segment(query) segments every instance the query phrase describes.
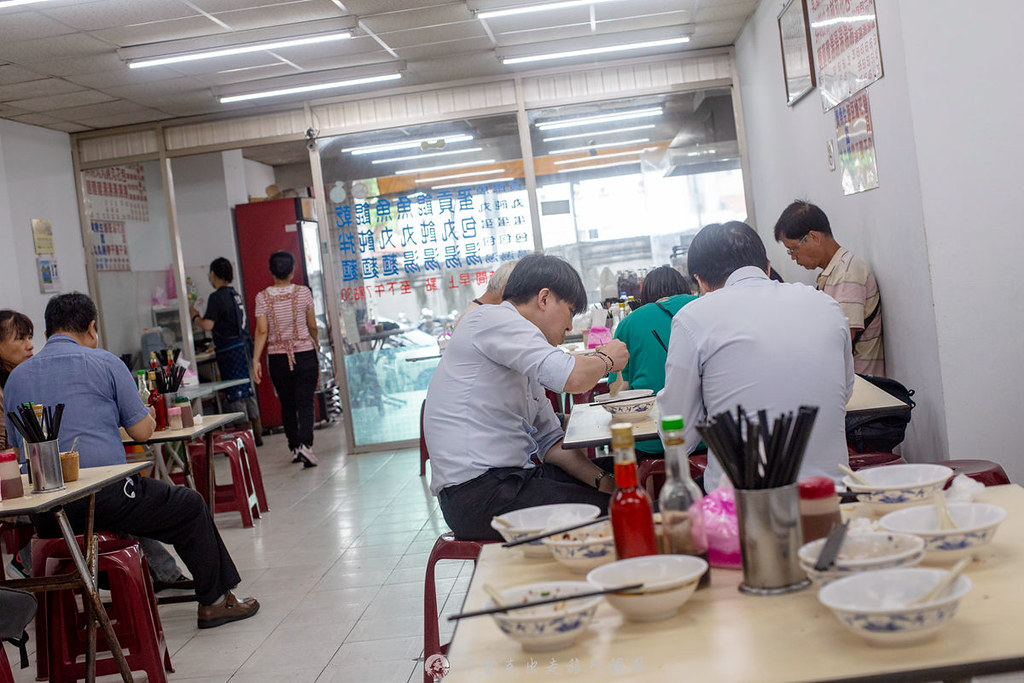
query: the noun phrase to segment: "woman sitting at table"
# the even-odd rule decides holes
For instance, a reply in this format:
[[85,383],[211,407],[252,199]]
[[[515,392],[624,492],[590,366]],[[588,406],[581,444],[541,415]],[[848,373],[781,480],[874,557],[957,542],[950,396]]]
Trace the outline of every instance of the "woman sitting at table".
[[[620,373],[632,389],[651,389],[656,393],[664,387],[668,344],[673,316],[685,305],[698,298],[690,294],[690,288],[684,276],[671,266],[661,266],[650,271],[644,280],[640,294],[641,306],[622,320],[616,328],[614,337],[624,342],[629,352],[629,361]],[[663,455],[664,450],[660,440],[636,441],[635,448],[639,457]],[[609,376],[609,384],[618,377],[615,373]]]
[[34,328],[30,319],[23,314],[9,309],[0,310],[0,451],[9,448],[6,433],[3,406],[3,389],[6,385],[10,372],[18,365],[32,356],[34,347],[32,340]]

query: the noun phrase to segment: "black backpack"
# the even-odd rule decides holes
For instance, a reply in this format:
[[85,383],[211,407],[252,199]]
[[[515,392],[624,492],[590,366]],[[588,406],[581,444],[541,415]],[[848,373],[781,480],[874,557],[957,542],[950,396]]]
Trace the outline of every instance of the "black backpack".
[[870,413],[846,417],[846,436],[848,445],[858,453],[883,452],[891,453],[904,439],[907,426],[911,419],[911,411],[916,405],[912,398],[915,392],[894,379],[865,375],[859,376],[907,404],[904,408],[886,408]]
[[27,650],[28,635],[25,629],[35,616],[37,605],[37,598],[31,593],[14,589],[0,587],[0,637],[17,646],[20,651],[20,662],[21,668],[26,668],[30,665]]

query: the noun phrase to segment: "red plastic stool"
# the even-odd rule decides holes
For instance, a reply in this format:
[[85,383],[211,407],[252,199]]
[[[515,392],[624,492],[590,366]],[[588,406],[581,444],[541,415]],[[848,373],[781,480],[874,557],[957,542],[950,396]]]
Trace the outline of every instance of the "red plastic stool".
[[[641,460],[638,466],[638,481],[641,487],[645,489],[652,500],[656,500],[666,479],[666,467],[664,459],[660,457],[653,457]],[[695,479],[701,476],[706,468],[707,462],[707,455],[692,455],[688,457],[690,477]]]
[[906,460],[897,454],[884,452],[875,452],[871,453],[850,453],[849,458],[849,465],[852,470],[856,471],[862,469],[887,465],[906,464]]
[[[173,672],[146,561],[137,543],[131,539],[102,542],[98,558],[98,568],[108,576],[111,604],[106,609],[130,669],[145,671],[151,683],[167,683],[164,671]],[[47,634],[50,652],[50,681],[75,681],[85,677],[84,657],[87,645],[87,629],[84,610],[79,609],[78,600],[73,591],[56,591],[46,595]],[[46,575],[55,576],[73,571],[74,567],[70,559],[53,555],[46,562]],[[112,657],[98,658],[96,662],[97,675],[118,674],[119,670]],[[97,644],[104,642],[102,630],[98,629]]]
[[260,512],[267,512],[269,509],[261,472],[255,440],[253,433],[249,428],[241,430],[226,430],[216,435],[216,440],[223,441],[229,441],[233,439],[241,440],[245,458],[243,462],[247,468],[259,505]]
[[[447,531],[437,539],[429,556],[425,578],[424,605],[424,661],[434,654],[441,654],[447,652],[448,644],[440,644],[435,578],[435,564],[440,560],[471,560],[475,562],[479,555],[482,546],[493,541],[465,541],[456,539],[453,533]],[[433,683],[433,679],[425,673],[424,677],[425,683]]]
[[[260,507],[243,453],[238,441],[214,441],[214,454],[223,453],[228,457],[231,471],[231,483],[224,485],[214,485],[214,509],[215,513],[237,511],[241,514],[243,527],[248,528],[253,526],[253,518],[260,518]],[[207,463],[206,444],[189,444],[189,456],[193,466],[195,481],[205,483],[207,476],[206,467],[212,467],[213,463]],[[205,489],[199,492],[205,495]]]
[[14,683],[13,673],[7,656],[2,644],[0,642],[0,683]]
[[[957,460],[941,461],[934,463],[951,468],[954,472],[954,476],[963,474],[987,486],[1005,485],[1011,483],[1005,471],[999,464],[992,461],[973,459],[963,459]],[[952,481],[952,477],[947,485],[947,489]]]

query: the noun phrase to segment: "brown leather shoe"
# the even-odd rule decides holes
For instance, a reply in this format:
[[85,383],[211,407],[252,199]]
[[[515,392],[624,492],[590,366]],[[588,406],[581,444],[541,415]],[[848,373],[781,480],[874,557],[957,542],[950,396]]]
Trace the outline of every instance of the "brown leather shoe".
[[203,629],[216,627],[232,622],[249,618],[258,612],[260,606],[256,598],[249,598],[239,601],[233,593],[229,591],[220,603],[212,605],[198,605],[198,628]]

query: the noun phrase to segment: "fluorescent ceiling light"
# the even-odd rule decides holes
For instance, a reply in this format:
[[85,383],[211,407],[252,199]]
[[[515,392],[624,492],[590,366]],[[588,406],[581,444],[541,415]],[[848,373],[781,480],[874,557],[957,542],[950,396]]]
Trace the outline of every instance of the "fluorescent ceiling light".
[[140,68],[208,59],[297,46],[337,41],[350,38],[351,32],[339,32],[268,42],[243,45],[233,47],[192,52],[156,58],[133,60],[128,63],[130,69]]
[[681,44],[689,42],[689,36],[679,36],[673,38],[583,49],[516,57],[501,57],[502,64],[509,65],[549,60],[563,59],[584,56],[619,52]]
[[12,7],[24,5],[40,3],[50,1],[48,0],[0,0],[0,10]]
[[443,170],[496,163],[493,158],[488,160],[479,160],[446,165],[427,167],[423,168],[409,169],[395,172],[395,175],[407,175],[419,173],[423,173],[438,170]]
[[587,170],[629,165],[639,164],[640,160],[630,160],[628,161],[622,161],[603,164],[592,165],[570,168],[560,169],[556,172],[560,173],[577,172]]
[[642,109],[625,111],[593,116],[550,121],[536,124],[537,130],[548,130],[587,125],[591,125],[637,118],[643,118],[659,116],[663,113],[662,106]]
[[453,135],[419,139],[351,148],[343,148],[340,152],[347,152],[356,155],[371,154],[389,151],[395,151],[405,149],[422,148],[423,142],[430,146],[436,145],[442,141],[446,144],[456,142],[470,141],[474,139],[472,135],[464,134]]
[[643,130],[655,128],[657,124],[646,124],[644,125],[634,126],[621,128],[565,135],[547,138],[543,138],[541,142],[552,142],[572,139],[585,138]]
[[507,176],[509,177],[504,177],[488,179],[481,181],[475,181],[455,183],[432,186],[430,189],[435,189],[450,188],[468,186],[480,185],[484,183],[500,182],[501,181],[513,180],[515,177]]
[[462,154],[482,151],[482,147],[470,148],[437,152],[382,159],[377,159],[370,162],[373,164],[396,162],[428,158],[432,158],[442,156]]
[[222,97],[219,100],[221,104],[257,99],[283,96],[295,94],[347,87],[377,82],[393,80],[401,78],[401,74],[396,73],[385,75],[315,84],[238,95]]
[[620,147],[633,144],[641,144],[646,142],[650,142],[650,138],[639,138],[625,141],[582,146],[578,147],[554,150],[550,150],[549,154],[562,154],[601,149],[612,147]]
[[639,150],[633,150],[629,151],[591,156],[580,157],[572,159],[555,161],[552,165],[560,165],[581,163],[585,162],[625,156],[641,154],[641,153],[655,150],[658,148],[652,147]]
[[528,5],[516,6],[491,10],[481,10],[477,11],[476,15],[478,19],[485,19],[529,13],[600,4],[617,0],[563,0],[565,1],[536,5]]
[[439,176],[428,178],[417,178],[417,184],[427,184],[432,182],[462,178],[480,175],[489,175],[506,172],[502,169],[491,169],[493,170],[477,171]]

